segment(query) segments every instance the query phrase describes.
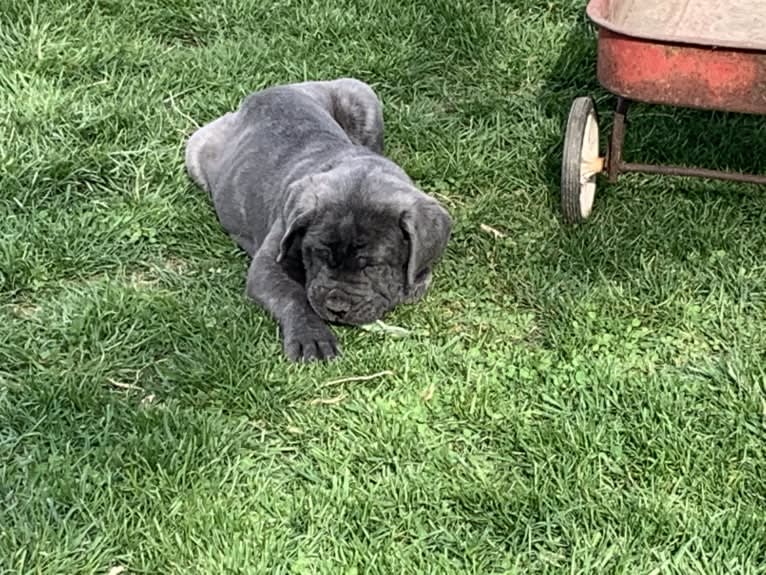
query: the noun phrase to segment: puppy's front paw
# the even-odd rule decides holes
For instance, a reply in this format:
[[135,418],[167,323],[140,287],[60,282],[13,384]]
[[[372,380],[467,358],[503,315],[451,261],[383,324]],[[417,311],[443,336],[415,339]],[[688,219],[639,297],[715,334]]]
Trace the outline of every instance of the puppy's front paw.
[[318,323],[314,325],[305,325],[285,330],[283,336],[283,344],[284,352],[289,360],[306,362],[318,360],[329,360],[339,356],[341,352],[336,337],[328,326],[323,323]]

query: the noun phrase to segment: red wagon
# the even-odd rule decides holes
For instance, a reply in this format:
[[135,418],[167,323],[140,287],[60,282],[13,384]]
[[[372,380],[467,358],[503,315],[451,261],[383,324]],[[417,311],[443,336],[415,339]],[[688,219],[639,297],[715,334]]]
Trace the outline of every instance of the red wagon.
[[576,223],[585,220],[591,213],[595,195],[597,174],[606,173],[610,182],[615,182],[620,174],[633,172],[701,177],[752,183],[766,184],[766,176],[727,172],[691,167],[653,165],[625,162],[622,151],[625,134],[625,120],[631,101],[702,109],[766,115],[766,0],[589,0],[587,15],[598,26],[598,78],[601,85],[618,97],[607,154],[600,153],[598,115],[592,97],[576,98],[571,108],[567,125],[562,166],[561,205],[565,222]]

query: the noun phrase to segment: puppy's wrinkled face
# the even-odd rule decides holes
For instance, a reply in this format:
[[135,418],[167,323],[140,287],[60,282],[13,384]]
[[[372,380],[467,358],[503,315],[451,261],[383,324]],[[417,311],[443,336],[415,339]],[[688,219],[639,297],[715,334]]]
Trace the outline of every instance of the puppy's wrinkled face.
[[363,325],[377,320],[406,299],[406,269],[409,250],[409,244],[400,225],[398,215],[381,207],[338,205],[327,205],[318,212],[303,236],[301,251],[305,272],[306,291],[310,305],[326,321],[355,325]]

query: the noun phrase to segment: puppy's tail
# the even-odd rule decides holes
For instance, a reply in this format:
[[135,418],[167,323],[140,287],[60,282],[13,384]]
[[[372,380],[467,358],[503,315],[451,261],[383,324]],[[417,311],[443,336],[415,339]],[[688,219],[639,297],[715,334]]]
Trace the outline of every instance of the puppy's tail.
[[229,113],[203,126],[194,132],[187,141],[185,149],[185,165],[187,173],[196,184],[207,192],[211,193],[210,184],[218,170],[219,161],[230,133],[233,120],[234,113]]

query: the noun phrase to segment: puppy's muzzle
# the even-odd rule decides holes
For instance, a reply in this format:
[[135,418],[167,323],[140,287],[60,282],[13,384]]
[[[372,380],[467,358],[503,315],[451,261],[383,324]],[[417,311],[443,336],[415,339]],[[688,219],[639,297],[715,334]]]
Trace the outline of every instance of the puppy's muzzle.
[[352,306],[350,301],[338,290],[332,290],[327,295],[324,302],[324,307],[331,316],[333,316],[339,320],[342,320],[351,309]]
[[384,299],[368,294],[361,295],[351,294],[339,288],[329,290],[326,295],[314,294],[309,293],[309,302],[318,314],[327,321],[349,325],[363,325],[371,322],[383,316],[388,309]]

